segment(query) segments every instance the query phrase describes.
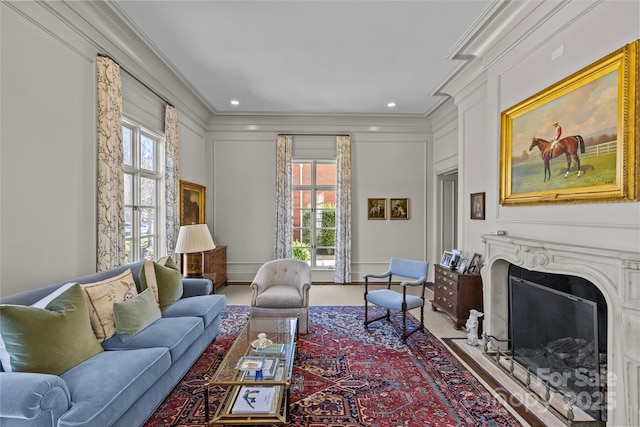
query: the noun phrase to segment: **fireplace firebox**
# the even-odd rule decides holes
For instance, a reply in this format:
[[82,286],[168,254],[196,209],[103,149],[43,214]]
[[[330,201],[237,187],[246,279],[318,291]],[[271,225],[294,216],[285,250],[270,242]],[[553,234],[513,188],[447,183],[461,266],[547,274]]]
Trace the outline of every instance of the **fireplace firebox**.
[[594,285],[585,279],[573,276],[534,272],[512,265],[509,270],[509,340],[514,360],[530,372],[563,394],[564,398],[577,406],[596,420],[605,420],[606,381],[601,381],[601,376],[606,374],[606,304],[601,294]]

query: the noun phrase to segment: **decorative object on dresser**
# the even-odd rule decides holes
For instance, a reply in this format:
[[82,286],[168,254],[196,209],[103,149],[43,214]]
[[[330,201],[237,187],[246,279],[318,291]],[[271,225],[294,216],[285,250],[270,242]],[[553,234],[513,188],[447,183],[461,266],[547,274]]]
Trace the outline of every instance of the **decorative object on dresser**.
[[434,300],[431,301],[433,312],[439,309],[448,315],[453,320],[455,329],[460,329],[466,322],[472,309],[479,311],[483,310],[482,281],[481,276],[477,274],[462,274],[441,265],[435,265]]
[[467,273],[479,273],[480,264],[481,260],[481,254],[475,252],[469,264],[469,266],[467,270]]
[[201,268],[188,262],[186,259],[187,254],[198,253],[202,253],[216,248],[215,244],[206,224],[195,224],[189,225],[181,226],[175,248],[175,253],[184,254],[185,256],[183,271],[184,277],[204,277],[204,273],[205,269],[204,262],[200,263]]
[[454,254],[450,251],[444,251],[442,256],[441,258],[440,265],[445,266],[443,267],[449,268],[453,255]]

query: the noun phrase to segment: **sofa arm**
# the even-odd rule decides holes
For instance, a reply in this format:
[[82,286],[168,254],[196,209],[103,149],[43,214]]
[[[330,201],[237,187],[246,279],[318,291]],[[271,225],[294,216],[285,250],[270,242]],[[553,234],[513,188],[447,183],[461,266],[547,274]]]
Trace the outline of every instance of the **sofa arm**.
[[12,419],[34,420],[34,426],[42,423],[43,417],[49,420],[53,420],[54,426],[60,417],[71,408],[71,398],[66,382],[58,376],[38,373],[2,372],[0,378],[0,419]]
[[182,298],[211,294],[213,291],[213,285],[212,281],[208,279],[194,278],[182,278],[183,286],[183,294]]

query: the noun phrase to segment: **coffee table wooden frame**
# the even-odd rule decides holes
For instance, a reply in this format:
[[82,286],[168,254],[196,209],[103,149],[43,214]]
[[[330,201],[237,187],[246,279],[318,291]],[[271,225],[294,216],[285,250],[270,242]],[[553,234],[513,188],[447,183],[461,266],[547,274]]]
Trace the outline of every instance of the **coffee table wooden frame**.
[[[290,422],[290,393],[293,363],[298,339],[298,318],[253,318],[249,317],[247,323],[241,331],[212,377],[205,375],[205,425],[283,425],[288,426]],[[283,350],[280,355],[268,354],[259,354],[268,357],[278,357],[278,367],[273,379],[257,380],[253,378],[247,378],[246,372],[236,369],[236,365],[239,359],[244,356],[252,356],[257,354],[251,344],[260,332],[266,333],[268,338],[272,340],[274,344],[283,344]],[[275,392],[274,405],[269,413],[241,414],[233,414],[232,409],[241,387],[250,385],[259,386],[274,386]],[[209,403],[209,390],[210,386],[219,386],[227,388],[214,414],[210,418]]]

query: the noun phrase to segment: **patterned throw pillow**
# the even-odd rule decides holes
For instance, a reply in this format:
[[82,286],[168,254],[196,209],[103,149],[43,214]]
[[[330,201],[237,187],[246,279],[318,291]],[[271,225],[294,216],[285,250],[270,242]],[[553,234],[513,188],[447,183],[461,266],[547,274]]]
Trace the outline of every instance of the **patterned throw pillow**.
[[127,269],[126,271],[117,276],[95,283],[81,285],[85,293],[87,300],[92,327],[97,338],[101,342],[113,336],[116,332],[113,305],[115,303],[131,300],[138,294],[131,270]]

